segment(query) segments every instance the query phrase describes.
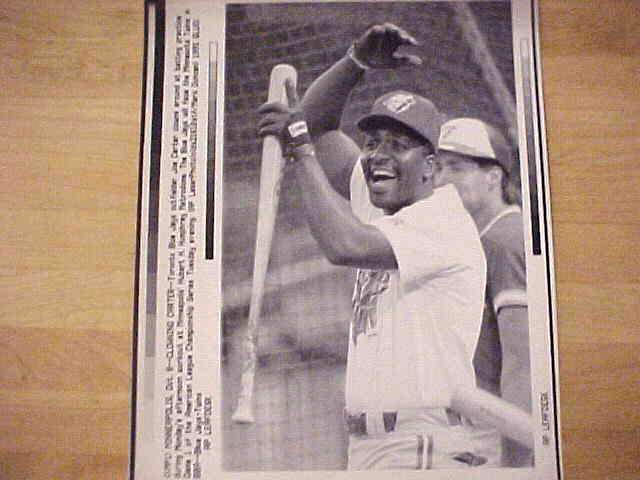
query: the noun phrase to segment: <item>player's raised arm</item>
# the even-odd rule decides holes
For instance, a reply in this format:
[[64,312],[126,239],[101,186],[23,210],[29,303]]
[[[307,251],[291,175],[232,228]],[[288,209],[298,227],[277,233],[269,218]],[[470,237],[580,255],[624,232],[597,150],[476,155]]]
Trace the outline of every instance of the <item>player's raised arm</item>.
[[345,106],[352,90],[363,77],[366,70],[370,69],[389,68],[420,64],[421,60],[416,56],[398,51],[401,46],[417,45],[417,41],[401,28],[389,23],[372,26],[354,43],[345,56],[313,82],[302,100],[302,106],[316,150],[317,156],[331,184],[342,195],[348,199],[350,173],[360,154],[360,150],[353,140],[340,131],[340,123]]
[[386,69],[421,64],[421,59],[417,56],[397,51],[402,46],[417,45],[417,41],[412,36],[402,29],[390,23],[372,26],[360,38],[355,41],[345,56],[314,81],[305,94],[301,104],[309,127],[311,136],[315,139],[328,131],[339,129],[341,117],[351,91],[361,79],[365,71],[369,69]]

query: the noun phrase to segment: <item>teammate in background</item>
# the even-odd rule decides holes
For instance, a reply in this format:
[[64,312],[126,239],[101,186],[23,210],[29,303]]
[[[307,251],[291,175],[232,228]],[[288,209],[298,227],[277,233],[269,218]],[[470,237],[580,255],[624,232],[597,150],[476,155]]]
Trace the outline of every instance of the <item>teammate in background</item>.
[[[357,123],[366,136],[362,150],[338,128],[350,90],[362,79],[365,70],[418,64],[419,58],[398,52],[398,47],[417,43],[410,35],[392,24],[373,26],[358,39],[346,55],[312,84],[300,110],[292,86],[288,85],[289,106],[265,103],[260,109],[259,135],[279,135],[285,151],[289,151],[303,198],[303,207],[312,233],[330,262],[357,268],[347,365],[345,418],[349,434],[348,469],[403,469],[462,468],[499,465],[499,437],[476,427],[449,407],[452,394],[457,385],[476,386],[472,362],[481,326],[487,265],[475,225],[452,184],[435,189],[433,156],[440,129],[440,114],[432,103],[419,95],[402,91],[388,93],[375,101],[370,113]],[[305,117],[310,127],[313,143],[308,133]]]
[[[441,130],[436,161],[436,184],[440,186],[451,183],[455,185],[467,210],[476,222],[487,260],[487,281],[486,300],[482,331],[474,361],[479,386],[531,413],[531,383],[525,261],[522,214],[511,193],[510,177],[514,166],[513,155],[504,137],[493,127],[477,119],[459,118],[444,123]],[[502,442],[503,467],[532,466],[534,452],[505,437]]]

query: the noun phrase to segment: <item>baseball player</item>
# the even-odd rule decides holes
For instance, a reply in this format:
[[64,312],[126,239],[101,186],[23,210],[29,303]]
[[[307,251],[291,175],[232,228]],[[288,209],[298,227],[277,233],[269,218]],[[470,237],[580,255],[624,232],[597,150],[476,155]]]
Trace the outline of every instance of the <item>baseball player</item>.
[[[479,386],[502,397],[526,411],[531,412],[531,380],[529,350],[529,331],[527,309],[525,258],[523,239],[523,223],[521,211],[510,194],[510,176],[514,167],[513,156],[505,139],[495,128],[477,119],[459,118],[444,123],[440,134],[436,164],[436,184],[441,186],[451,183],[455,185],[465,206],[477,225],[487,261],[487,279],[486,300],[482,331],[474,361]],[[533,465],[532,451],[505,437],[502,446],[503,465],[512,467]]]
[[373,26],[357,40],[347,54],[312,84],[300,109],[290,83],[288,87],[289,108],[279,103],[262,105],[259,135],[279,135],[285,151],[289,151],[303,199],[302,205],[312,234],[331,263],[357,268],[347,365],[345,421],[349,432],[348,469],[423,469],[495,466],[499,464],[499,436],[476,427],[449,407],[452,393],[458,385],[476,386],[472,361],[481,325],[487,265],[475,225],[453,185],[433,188],[433,156],[440,131],[440,114],[432,102],[411,92],[397,91],[381,96],[374,104],[369,114],[357,122],[365,137],[362,149],[339,129],[340,117],[351,89],[360,81],[367,69],[419,64],[419,58],[398,52],[399,46],[416,44],[414,38],[392,24]]

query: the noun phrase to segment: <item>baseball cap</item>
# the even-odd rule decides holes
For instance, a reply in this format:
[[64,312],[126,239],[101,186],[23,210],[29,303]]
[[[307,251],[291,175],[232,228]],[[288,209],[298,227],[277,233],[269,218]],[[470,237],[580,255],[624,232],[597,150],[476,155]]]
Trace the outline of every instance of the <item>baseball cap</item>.
[[391,120],[407,127],[426,139],[435,147],[438,141],[441,121],[440,113],[432,102],[422,96],[408,92],[399,90],[391,92],[380,97],[375,101],[369,114],[364,116],[357,122],[357,126],[362,130],[374,128],[384,122]]
[[443,123],[440,132],[437,149],[443,151],[448,151],[478,158],[492,159],[502,167],[509,175],[513,167],[513,159],[511,150],[504,136],[494,127],[480,120],[472,118],[457,118]]

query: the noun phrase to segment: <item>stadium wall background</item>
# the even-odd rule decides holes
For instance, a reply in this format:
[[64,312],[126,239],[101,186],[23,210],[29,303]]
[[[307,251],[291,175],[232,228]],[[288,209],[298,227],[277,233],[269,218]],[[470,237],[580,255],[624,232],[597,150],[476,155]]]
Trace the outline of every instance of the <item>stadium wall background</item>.
[[[241,360],[240,341],[248,311],[255,234],[261,143],[256,135],[257,107],[266,101],[269,72],[278,63],[291,63],[298,71],[298,89],[301,95],[314,79],[345,54],[352,41],[370,25],[388,20],[410,31],[422,44],[415,50],[425,62],[420,68],[369,72],[365,81],[355,89],[343,119],[345,131],[358,140],[359,134],[352,126],[357,118],[366,112],[376,97],[393,89],[404,89],[424,95],[450,116],[476,116],[507,132],[515,127],[504,119],[455,17],[455,11],[448,2],[424,3],[228,5],[226,18],[223,254],[223,467],[228,470],[331,470],[345,467],[346,437],[342,423],[344,374],[353,272],[333,267],[326,262],[311,238],[297,204],[301,201],[291,176],[285,172],[259,336],[260,367],[257,374],[255,398],[257,422],[254,426],[237,426],[229,421],[239,386]],[[515,101],[509,2],[478,2],[469,4],[493,59]]]

